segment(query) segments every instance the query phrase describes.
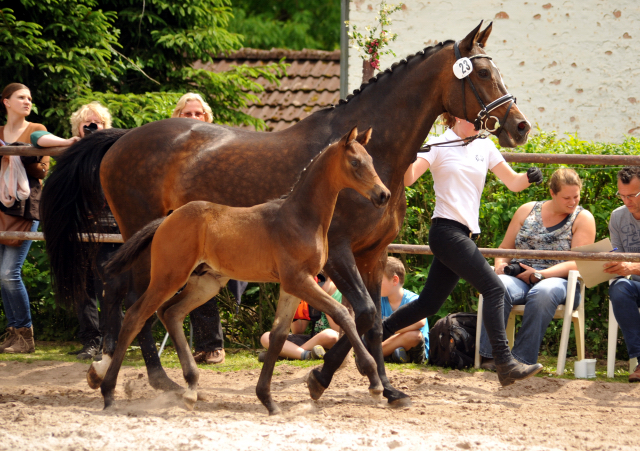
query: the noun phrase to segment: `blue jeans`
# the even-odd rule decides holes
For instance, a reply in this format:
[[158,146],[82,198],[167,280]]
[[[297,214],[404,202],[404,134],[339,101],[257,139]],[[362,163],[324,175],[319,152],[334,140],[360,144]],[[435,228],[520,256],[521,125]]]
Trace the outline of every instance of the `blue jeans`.
[[[554,277],[545,279],[532,286],[514,276],[498,275],[505,288],[504,309],[504,321],[506,325],[512,306],[517,305],[526,305],[526,309],[511,352],[516,359],[525,364],[537,364],[539,349],[547,328],[554,316],[558,305],[565,304],[567,293],[567,279]],[[480,345],[480,355],[487,358],[492,358],[492,349],[483,322]],[[577,288],[574,303],[574,310],[578,307],[580,300],[580,292]]]
[[623,278],[615,280],[609,287],[609,294],[615,318],[621,328],[630,358],[640,358],[640,313],[638,309],[640,308],[640,282]]
[[[22,267],[27,255],[32,242],[26,239],[19,247],[0,245],[0,285],[2,300],[7,321],[7,327],[22,328],[31,327],[32,323],[30,309],[29,298],[21,276]],[[33,232],[37,230],[39,221],[34,221],[31,230]]]

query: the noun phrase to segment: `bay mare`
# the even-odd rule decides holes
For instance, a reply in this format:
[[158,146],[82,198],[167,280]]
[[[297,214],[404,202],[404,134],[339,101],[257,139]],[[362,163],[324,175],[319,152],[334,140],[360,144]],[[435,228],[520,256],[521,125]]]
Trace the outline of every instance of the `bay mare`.
[[[104,202],[100,195],[100,185],[126,240],[148,223],[191,201],[204,200],[235,207],[249,207],[280,196],[290,189],[299,173],[316,154],[356,125],[361,129],[373,128],[377,131],[367,146],[381,180],[391,190],[391,200],[383,211],[349,189],[339,195],[328,236],[329,255],[324,269],[354,309],[358,333],[367,333],[367,341],[390,405],[399,407],[410,404],[409,396],[392,387],[386,375],[381,349],[380,288],[387,247],[400,231],[406,208],[403,178],[437,117],[444,112],[472,121],[482,108],[470,86],[455,77],[452,68],[456,60],[453,41],[446,41],[410,56],[370,80],[337,106],[319,111],[284,131],[269,133],[253,132],[186,119],[171,119],[148,124],[130,131],[108,130],[95,133],[78,142],[60,159],[43,193],[42,225],[60,299],[73,299],[84,292],[84,272],[91,253],[85,245],[77,242],[77,232],[88,230],[91,224],[87,218],[99,214]],[[473,60],[473,70],[468,77],[485,105],[507,94],[497,67],[485,57]],[[495,117],[505,118],[495,133],[502,147],[513,147],[526,143],[530,125],[515,104],[506,104],[495,109]],[[162,369],[151,333],[151,318],[138,336],[152,387],[165,390],[180,389]],[[352,346],[345,336],[326,354],[322,369],[312,371],[318,387],[310,388],[315,396],[327,387]],[[458,43],[462,57],[483,54],[492,26],[481,31],[481,24]],[[118,304],[105,305],[108,326],[102,352],[112,356],[120,324]],[[137,259],[131,270],[135,294],[143,293],[149,284],[149,254]],[[126,303],[137,296],[128,296]]]
[[[193,201],[179,208],[167,217],[153,221],[127,241],[108,264],[106,273],[121,272],[129,266],[143,250],[150,246],[151,270],[149,287],[126,313],[113,358],[101,386],[106,408],[112,404],[118,373],[127,349],[146,321],[156,312],[174,341],[188,386],[183,397],[189,408],[196,402],[199,372],[183,331],[183,322],[187,314],[217,294],[230,278],[259,282],[279,282],[281,289],[269,347],[256,390],[257,395],[271,414],[279,413],[280,409],[271,397],[270,384],[275,363],[286,339],[295,312],[301,299],[332,317],[345,333],[354,348],[365,374],[369,377],[371,396],[381,396],[383,389],[374,362],[362,343],[347,309],[320,288],[313,278],[322,270],[328,255],[327,235],[339,192],[346,188],[353,189],[378,208],[386,205],[391,195],[376,173],[370,156],[363,147],[371,136],[371,129],[359,136],[355,127],[348,134],[319,154],[303,172],[298,182],[286,197],[251,207],[233,207],[201,201]],[[98,374],[93,368],[101,364],[92,365],[87,379]]]

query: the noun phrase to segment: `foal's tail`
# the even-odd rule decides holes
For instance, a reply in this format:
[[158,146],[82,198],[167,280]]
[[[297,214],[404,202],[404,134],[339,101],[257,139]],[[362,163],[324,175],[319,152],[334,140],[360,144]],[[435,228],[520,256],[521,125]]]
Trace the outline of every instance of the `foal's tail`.
[[129,269],[133,263],[146,248],[150,245],[157,230],[166,217],[162,217],[151,222],[137,232],[129,239],[120,248],[109,261],[105,268],[105,272],[107,276],[119,274]]
[[45,184],[42,192],[40,214],[47,252],[50,259],[54,284],[58,302],[71,307],[75,301],[80,302],[86,297],[86,274],[92,266],[99,244],[92,239],[88,242],[79,241],[79,233],[97,232],[96,220],[102,215],[105,204],[99,177],[101,163],[104,156],[114,143],[130,130],[109,129],[91,133],[70,147],[59,157],[52,173]]

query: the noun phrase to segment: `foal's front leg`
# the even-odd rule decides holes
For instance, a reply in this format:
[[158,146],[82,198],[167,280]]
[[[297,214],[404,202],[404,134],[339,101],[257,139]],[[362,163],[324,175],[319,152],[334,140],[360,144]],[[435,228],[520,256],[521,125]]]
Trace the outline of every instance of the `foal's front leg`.
[[[357,332],[356,327],[346,307],[340,304],[332,298],[319,287],[310,276],[300,286],[295,293],[303,298],[312,306],[330,316],[341,328],[353,346],[361,368],[364,374],[369,378],[370,384],[369,389],[371,396],[378,397],[383,393],[383,386],[377,372],[376,363],[364,346]],[[322,386],[318,380],[317,375],[322,373],[314,369],[310,374],[308,381],[308,385],[312,399],[319,399],[326,387]]]
[[284,292],[281,285],[280,296],[277,306],[275,318],[271,332],[266,358],[262,368],[258,383],[256,387],[256,394],[265,407],[268,409],[269,415],[275,415],[281,413],[281,409],[272,398],[270,389],[271,381],[275,364],[285,342],[296,310],[299,303],[299,298]]

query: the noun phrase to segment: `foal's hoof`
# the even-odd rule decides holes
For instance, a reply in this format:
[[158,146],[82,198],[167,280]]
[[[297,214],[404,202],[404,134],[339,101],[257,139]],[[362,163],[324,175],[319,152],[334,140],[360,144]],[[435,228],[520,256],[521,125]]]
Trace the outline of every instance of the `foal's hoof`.
[[311,398],[314,400],[318,400],[326,389],[326,387],[322,386],[318,380],[315,374],[317,370],[312,370],[309,374],[307,380],[307,384],[310,394]]
[[104,409],[102,410],[106,410],[114,406],[114,396],[112,395],[109,396],[104,396]]
[[185,405],[188,410],[193,410],[193,409],[198,398],[196,390],[187,389],[182,396],[183,401]]
[[87,373],[87,381],[90,388],[94,389],[98,389],[103,381],[103,377],[100,376],[93,365],[91,365],[90,368]]
[[269,416],[273,416],[280,415],[282,412],[281,408],[276,404],[274,402],[273,404],[270,408],[268,407]]

